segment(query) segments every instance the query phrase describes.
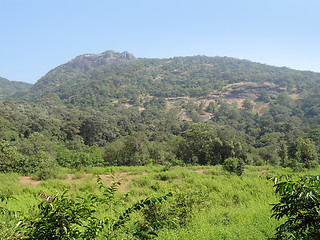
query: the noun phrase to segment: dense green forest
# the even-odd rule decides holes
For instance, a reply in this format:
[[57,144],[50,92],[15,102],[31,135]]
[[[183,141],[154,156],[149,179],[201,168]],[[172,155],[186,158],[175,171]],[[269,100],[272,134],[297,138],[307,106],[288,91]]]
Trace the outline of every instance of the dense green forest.
[[318,167],[320,146],[320,73],[293,70],[288,68],[280,68],[233,58],[200,56],[163,59],[135,58],[132,54],[109,51],[97,55],[89,54],[80,56],[52,70],[33,85],[29,90],[27,85],[21,87],[20,92],[9,90],[10,83],[4,81],[0,104],[0,172],[32,175],[34,179],[42,180],[58,178],[62,168],[79,170],[91,167],[124,166],[155,166],[162,165],[168,169],[175,166],[190,166],[194,165],[211,166],[224,166],[225,170],[241,176],[247,166],[263,166],[268,165],[285,167],[297,172]]

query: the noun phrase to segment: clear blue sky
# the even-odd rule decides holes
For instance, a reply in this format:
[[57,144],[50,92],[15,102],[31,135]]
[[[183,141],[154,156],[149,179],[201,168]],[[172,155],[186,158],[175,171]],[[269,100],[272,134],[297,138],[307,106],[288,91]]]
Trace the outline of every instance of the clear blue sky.
[[210,56],[226,56],[250,60],[277,66],[285,66],[296,69],[309,70],[320,72],[320,0],[191,0],[56,0],[52,1],[40,0],[0,0],[0,76],[15,81],[23,81],[33,83],[53,68],[85,53],[99,53],[107,50],[126,51],[133,53],[136,57],[163,58],[178,56],[205,55]]

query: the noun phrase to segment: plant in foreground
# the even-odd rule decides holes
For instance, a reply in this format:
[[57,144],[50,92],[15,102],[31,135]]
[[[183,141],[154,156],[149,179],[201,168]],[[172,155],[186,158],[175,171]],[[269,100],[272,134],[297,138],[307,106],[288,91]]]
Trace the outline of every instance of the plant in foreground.
[[[16,239],[17,237],[16,231],[19,226],[19,223],[17,219],[17,212],[9,210],[9,209],[0,205],[0,239]],[[0,194],[0,202],[5,204],[6,205],[8,201],[14,199],[15,201],[15,198],[10,195],[6,195]]]
[[[109,212],[109,215],[103,219],[104,227],[104,231],[103,235],[108,239],[112,239],[116,237],[116,232],[122,228],[123,228],[126,222],[129,221],[131,214],[138,211],[142,211],[144,208],[153,204],[160,203],[165,200],[173,194],[169,193],[163,196],[155,198],[147,198],[139,201],[134,204],[126,209],[122,214],[115,216],[113,212],[113,207],[115,195],[117,188],[121,183],[122,179],[117,180],[114,173],[111,169],[108,173],[107,171],[109,184],[105,184],[102,180],[100,176],[96,175],[99,187],[103,192],[103,197],[98,197],[94,195],[90,195],[91,201],[101,204],[107,207]],[[155,226],[160,224],[161,225],[169,224],[169,221],[155,221],[151,223],[140,223],[144,226],[142,228],[138,228],[137,231],[132,235],[144,239],[157,235],[155,231],[156,230]]]
[[[25,219],[22,225],[22,230],[20,235],[22,239],[39,239],[48,240],[55,239],[59,240],[66,239],[94,239],[102,235],[106,239],[117,239],[119,230],[124,227],[126,222],[128,222],[132,213],[140,211],[147,206],[165,200],[172,195],[171,193],[157,198],[147,198],[137,202],[120,214],[115,214],[113,208],[113,203],[115,198],[115,194],[121,181],[116,179],[113,171],[108,172],[109,186],[102,181],[100,176],[96,175],[99,186],[103,193],[101,197],[93,194],[89,194],[82,198],[79,197],[75,199],[69,197],[66,192],[60,195],[58,194],[54,197],[41,193],[38,195],[46,200],[38,205],[36,215]],[[144,228],[140,228],[132,235],[143,239],[147,239],[152,236],[156,236],[154,224],[145,224]],[[108,214],[101,219],[97,218],[95,213],[98,207],[102,207],[106,209]],[[158,222],[155,224],[166,224],[166,222]]]
[[294,180],[287,176],[283,176],[279,178],[273,178],[275,181],[275,192],[280,195],[279,203],[275,204],[272,209],[272,217],[278,220],[285,217],[286,221],[277,228],[276,237],[273,239],[320,239],[320,176],[304,176],[297,180]]
[[47,198],[38,205],[36,215],[28,218],[24,221],[22,234],[24,239],[92,239],[96,237],[97,231],[87,231],[87,229],[98,228],[99,226],[99,220],[92,215],[95,211],[94,205],[85,199],[73,199],[67,196],[67,191],[60,195],[58,194],[51,198]]
[[[0,207],[0,211],[3,216],[8,217],[12,217],[16,218],[17,216],[17,212],[9,210],[3,207]],[[5,202],[6,205],[8,201],[12,199],[16,199],[14,197],[10,195],[6,195],[0,194],[0,202]]]

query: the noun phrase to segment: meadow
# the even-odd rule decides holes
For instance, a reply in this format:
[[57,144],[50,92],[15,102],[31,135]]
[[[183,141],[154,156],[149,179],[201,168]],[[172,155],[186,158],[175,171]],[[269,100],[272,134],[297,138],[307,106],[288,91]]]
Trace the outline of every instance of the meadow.
[[[271,205],[277,203],[278,199],[274,192],[274,183],[267,178],[286,174],[305,175],[316,175],[319,169],[308,170],[303,172],[293,173],[291,169],[271,166],[247,166],[242,177],[227,172],[220,166],[195,166],[189,167],[143,166],[141,167],[113,167],[115,183],[121,180],[114,195],[112,214],[117,216],[134,203],[142,199],[163,196],[172,193],[166,200],[135,212],[131,216],[113,238],[118,239],[134,239],[132,233],[152,218],[168,223],[153,229],[157,235],[156,239],[267,239],[273,237],[275,233],[275,229],[281,222],[271,218]],[[44,181],[38,181],[28,177],[12,173],[0,173],[0,194],[15,197],[6,203],[0,201],[0,207],[17,212],[17,219],[11,219],[7,216],[1,216],[0,233],[0,239],[13,239],[17,231],[16,224],[33,215],[35,211],[35,206],[45,200],[37,194],[41,193],[53,196],[67,191],[68,196],[75,198],[91,194],[102,196],[103,194],[93,174],[98,174],[104,182],[108,182],[108,177],[104,174],[105,168],[87,168],[79,170],[61,169],[58,179],[51,179]],[[95,214],[97,218],[105,216],[110,214],[110,209],[103,205],[99,205]],[[106,239],[102,237],[96,239]]]

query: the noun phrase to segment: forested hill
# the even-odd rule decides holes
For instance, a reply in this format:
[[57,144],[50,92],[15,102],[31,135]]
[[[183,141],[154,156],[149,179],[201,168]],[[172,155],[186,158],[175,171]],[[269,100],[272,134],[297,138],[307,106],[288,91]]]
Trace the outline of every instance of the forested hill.
[[15,100],[0,101],[0,159],[4,159],[0,168],[0,172],[14,171],[24,173],[34,173],[52,175],[50,171],[58,166],[76,168],[84,166],[128,165],[165,164],[172,165],[195,164],[223,164],[230,161],[247,164],[260,165],[265,163],[298,169],[315,167],[319,164],[320,144],[320,74],[270,66],[232,58],[199,56],[164,59],[153,59],[135,58],[132,54],[108,51],[97,55],[88,54],[80,56],[71,61],[52,70],[38,81],[25,95],[17,94]]
[[120,53],[112,51],[107,51],[100,54],[92,54],[82,55],[52,70],[36,83],[27,97],[28,99],[39,100],[46,96],[56,96],[66,104],[86,106],[103,106],[115,100],[131,99],[144,96],[169,97],[203,97],[211,95],[217,91],[221,91],[227,85],[244,82],[259,83],[271,83],[292,93],[300,93],[320,86],[320,73],[293,70],[285,67],[280,68],[238,59],[223,57],[194,56],[190,57],[176,57],[168,59],[158,59],[136,58],[131,54],[127,52]]
[[17,92],[29,90],[32,86],[32,84],[26,83],[24,82],[10,81],[7,79],[0,77],[0,99],[3,99]]

